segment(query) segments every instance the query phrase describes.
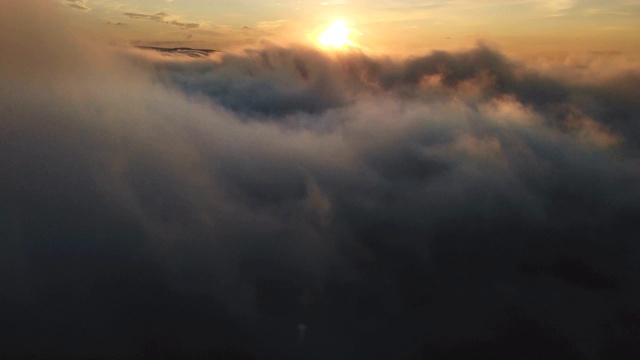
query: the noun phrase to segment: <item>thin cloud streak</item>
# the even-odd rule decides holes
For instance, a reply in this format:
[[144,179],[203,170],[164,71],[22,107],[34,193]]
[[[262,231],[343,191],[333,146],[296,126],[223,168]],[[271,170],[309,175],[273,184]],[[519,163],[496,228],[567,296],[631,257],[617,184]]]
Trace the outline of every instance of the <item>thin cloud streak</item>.
[[84,11],[88,11],[92,10],[90,8],[86,6],[87,1],[85,0],[65,0],[65,1],[68,6],[78,10]]
[[126,13],[121,14],[132,19],[137,19],[148,20],[161,23],[177,26],[183,29],[194,29],[200,26],[198,23],[190,23],[180,22],[176,20],[167,20],[170,16],[169,14],[162,12],[157,13],[149,15],[150,14],[131,13]]

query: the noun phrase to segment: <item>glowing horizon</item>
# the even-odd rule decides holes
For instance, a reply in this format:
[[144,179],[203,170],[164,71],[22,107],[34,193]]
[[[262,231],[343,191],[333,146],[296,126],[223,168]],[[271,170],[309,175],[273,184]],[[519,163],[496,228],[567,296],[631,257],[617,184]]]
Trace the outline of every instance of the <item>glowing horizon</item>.
[[[73,20],[88,30],[113,42],[126,42],[151,45],[206,47],[222,50],[235,47],[256,44],[263,40],[285,43],[309,41],[308,34],[337,18],[348,19],[349,29],[358,29],[358,43],[369,49],[409,54],[432,49],[470,48],[480,40],[511,51],[535,53],[569,51],[640,53],[640,2],[620,0],[611,2],[597,1],[580,2],[574,1],[469,1],[465,0],[426,3],[415,0],[396,2],[364,3],[353,1],[335,1],[275,4],[265,1],[250,0],[234,3],[211,3],[193,0],[155,1],[150,0],[130,1],[55,0],[66,13],[73,13]],[[319,42],[315,35],[311,41]]]

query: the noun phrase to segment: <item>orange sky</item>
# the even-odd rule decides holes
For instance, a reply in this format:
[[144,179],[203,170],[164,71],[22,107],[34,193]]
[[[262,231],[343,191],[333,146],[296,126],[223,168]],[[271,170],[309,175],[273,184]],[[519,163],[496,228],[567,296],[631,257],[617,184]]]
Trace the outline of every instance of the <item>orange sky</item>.
[[345,20],[351,30],[349,39],[370,52],[413,54],[435,49],[453,49],[473,46],[480,40],[514,53],[539,53],[564,51],[639,53],[640,49],[640,1],[624,0],[610,1],[536,0],[504,0],[500,1],[468,0],[428,1],[413,0],[353,1],[279,1],[240,0],[228,1],[196,0],[118,0],[56,0],[71,21],[82,26],[86,31],[110,40],[149,45],[204,47],[224,50],[239,45],[255,44],[264,39],[277,42],[316,43],[317,35],[337,19]]

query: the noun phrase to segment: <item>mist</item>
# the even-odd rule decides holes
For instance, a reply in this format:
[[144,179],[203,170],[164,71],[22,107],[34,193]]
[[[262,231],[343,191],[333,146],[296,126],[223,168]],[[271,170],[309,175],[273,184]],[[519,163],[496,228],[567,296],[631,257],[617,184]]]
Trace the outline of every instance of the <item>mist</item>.
[[509,58],[501,50],[481,43],[472,49],[401,58],[368,55],[363,51],[328,52],[304,45],[264,44],[199,59],[95,42],[64,23],[63,12],[42,2],[2,2],[0,6],[0,282],[0,326],[5,342],[1,358],[126,359],[376,359],[623,359],[639,353],[640,299],[640,231],[640,70],[630,65],[613,70],[606,61],[578,71],[569,64],[536,64]]

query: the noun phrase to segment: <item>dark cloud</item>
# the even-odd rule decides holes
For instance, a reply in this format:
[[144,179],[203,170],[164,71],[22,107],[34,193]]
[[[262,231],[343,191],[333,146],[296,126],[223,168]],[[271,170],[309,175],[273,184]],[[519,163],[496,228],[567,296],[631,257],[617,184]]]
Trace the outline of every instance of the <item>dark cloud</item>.
[[124,13],[122,14],[126,16],[135,19],[141,19],[157,21],[162,21],[163,23],[164,19],[169,15],[163,12],[161,12],[153,15],[142,14],[136,13]]
[[133,19],[140,19],[153,21],[172,25],[177,26],[183,29],[191,29],[198,28],[200,24],[194,23],[188,23],[180,22],[176,20],[166,20],[170,15],[164,12],[160,12],[152,15],[147,14],[133,13],[124,13],[122,14]]
[[80,43],[50,16],[46,3],[34,2],[2,3],[0,45],[9,51],[0,53],[0,173],[0,328],[5,335],[4,358],[376,359],[621,359],[637,355],[640,297],[637,233],[640,225],[638,98],[640,83],[635,71],[596,81],[576,81],[538,71],[485,46],[462,52],[438,52],[406,60],[372,57],[355,51],[329,55],[313,48],[270,46],[204,59],[160,56],[153,52]]
[[[364,54],[352,53],[334,59],[309,48],[288,49],[276,47],[247,51],[239,55],[226,54],[219,63],[209,65],[206,69],[194,64],[162,63],[154,65],[188,93],[200,93],[233,110],[256,115],[284,115],[294,113],[319,113],[353,103],[361,94],[381,96],[388,94],[407,100],[412,98],[433,101],[450,100],[453,95],[461,95],[471,101],[486,105],[509,102],[532,110],[531,114],[541,115],[548,124],[556,126],[565,132],[579,133],[602,143],[615,143],[614,133],[639,132],[637,116],[640,100],[635,96],[639,78],[635,72],[593,84],[574,84],[547,76],[512,62],[493,49],[481,45],[476,49],[455,54],[441,52],[400,62],[370,58]],[[634,142],[635,136],[626,140]]]

